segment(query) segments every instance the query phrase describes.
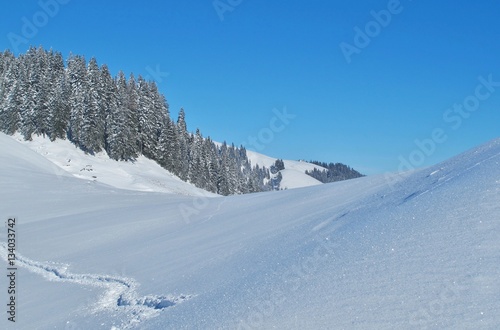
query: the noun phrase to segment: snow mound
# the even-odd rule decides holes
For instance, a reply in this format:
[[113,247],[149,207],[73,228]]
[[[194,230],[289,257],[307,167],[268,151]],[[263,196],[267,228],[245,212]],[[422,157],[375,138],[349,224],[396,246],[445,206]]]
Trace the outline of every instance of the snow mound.
[[34,135],[32,141],[25,141],[19,133],[12,137],[18,142],[33,150],[75,177],[86,180],[103,183],[121,189],[156,192],[171,193],[195,196],[218,196],[205,191],[183,181],[163,168],[155,162],[143,156],[138,157],[134,162],[117,161],[110,159],[104,151],[94,155],[90,155],[77,148],[68,140],[57,140],[52,142],[49,138]]

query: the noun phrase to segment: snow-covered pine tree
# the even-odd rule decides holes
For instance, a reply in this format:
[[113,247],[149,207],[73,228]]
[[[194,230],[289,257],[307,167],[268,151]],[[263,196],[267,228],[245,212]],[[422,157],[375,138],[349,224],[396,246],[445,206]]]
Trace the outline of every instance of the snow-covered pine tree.
[[85,94],[86,96],[83,111],[83,116],[80,139],[79,140],[81,147],[86,151],[90,153],[95,153],[100,151],[104,148],[105,142],[104,133],[105,135],[105,116],[103,104],[103,92],[101,84],[101,74],[97,62],[95,58],[91,58],[88,64],[85,85],[86,89]]
[[69,100],[70,110],[71,108],[68,136],[70,140],[78,146],[82,148],[82,137],[83,117],[85,112],[86,98],[87,97],[86,92],[88,90],[86,86],[87,79],[86,78],[86,61],[84,57],[76,55],[70,55],[68,62],[68,80],[70,89]]
[[204,140],[204,157],[205,157],[204,161],[206,168],[206,178],[207,184],[205,189],[212,192],[217,193],[217,182],[219,171],[219,164],[217,158],[218,149],[214,142],[208,137]]
[[2,87],[2,94],[0,113],[0,130],[7,134],[14,134],[20,127],[20,115],[19,110],[21,106],[21,87],[19,63],[18,59],[12,58],[8,59],[8,55],[4,57],[4,67],[3,76],[1,81]]
[[33,109],[34,117],[35,134],[45,136],[50,135],[50,106],[49,102],[51,87],[49,78],[50,72],[49,54],[40,47],[36,51],[34,65],[31,72],[33,75],[30,81],[34,98],[35,108]]
[[155,113],[155,106],[153,101],[153,97],[151,89],[151,85],[140,76],[138,78],[138,89],[139,103],[138,113],[139,131],[138,129],[139,139],[140,153],[149,158],[156,159],[156,150],[158,139],[158,125]]
[[176,172],[182,180],[187,181],[189,178],[189,165],[190,161],[189,146],[188,139],[189,141],[189,135],[187,131],[187,126],[185,120],[185,112],[183,108],[181,108],[178,115],[177,124],[177,137],[179,152],[179,160],[176,166]]
[[158,144],[160,136],[165,128],[169,119],[169,112],[168,105],[164,96],[159,92],[155,81],[148,82],[150,86],[149,88],[151,97],[152,105],[152,120],[154,124],[154,129],[155,135],[154,144],[152,148],[153,155],[152,158],[155,159],[159,157],[159,151]]
[[126,119],[127,125],[129,128],[128,132],[130,145],[128,145],[128,150],[126,153],[132,158],[136,158],[139,154],[139,139],[138,135],[139,129],[139,97],[138,93],[136,80],[134,75],[130,74],[127,86],[127,94],[128,98],[126,107],[127,107]]
[[120,71],[117,78],[116,85],[110,74],[108,67],[103,65],[101,69],[101,80],[103,85],[106,120],[105,130],[106,150],[108,154],[112,159],[119,160],[124,160],[128,159],[128,155],[126,155],[127,143],[131,143],[127,139],[127,131],[124,107],[123,103],[126,101],[126,90],[127,88],[124,74]]
[[20,132],[26,140],[31,140],[32,135],[35,133],[36,129],[35,118],[36,120],[35,111],[37,104],[37,99],[39,86],[40,74],[37,67],[36,60],[36,48],[31,47],[23,58],[20,68],[21,96],[20,111],[21,121]]
[[190,182],[199,187],[203,187],[206,183],[203,176],[203,158],[202,154],[203,142],[203,137],[202,137],[199,129],[197,129],[194,138],[190,147],[191,152],[189,153],[191,154],[190,171],[189,169],[190,176],[189,178]]
[[228,146],[225,142],[220,148],[208,137],[204,138],[199,130],[194,134],[188,132],[184,112],[181,108],[176,124],[170,119],[168,105],[165,99],[154,82],[146,82],[141,76],[136,83],[134,76],[127,82],[122,72],[114,80],[104,64],[100,69],[93,57],[87,65],[84,56],[70,55],[65,69],[62,54],[31,48],[26,55],[14,56],[9,52],[0,53],[0,130],[11,134],[19,130],[27,140],[34,134],[48,135],[52,139],[67,137],[81,149],[92,153],[105,149],[112,158],[119,160],[133,159],[140,154],[154,160],[184,180],[190,180],[199,187],[225,195],[258,191],[270,189],[270,174],[267,168],[252,167],[243,147]]
[[217,193],[226,196],[232,194],[232,188],[231,190],[229,175],[230,177],[230,163],[229,156],[227,150],[227,145],[225,141],[220,148],[219,169],[217,184]]
[[47,72],[48,80],[48,100],[49,118],[48,122],[50,139],[53,141],[58,138],[63,139],[65,138],[68,127],[70,113],[69,98],[69,87],[67,81],[64,60],[61,53],[49,53],[49,72]]
[[159,144],[163,146],[161,154],[165,168],[176,175],[179,175],[177,165],[180,159],[179,154],[179,148],[177,136],[177,129],[174,122],[167,117],[167,122],[165,127],[162,132]]

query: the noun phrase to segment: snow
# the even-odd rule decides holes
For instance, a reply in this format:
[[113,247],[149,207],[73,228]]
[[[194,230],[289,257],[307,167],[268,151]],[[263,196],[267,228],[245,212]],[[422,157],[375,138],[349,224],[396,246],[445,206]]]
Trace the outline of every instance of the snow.
[[323,184],[316,179],[302,172],[292,169],[287,169],[285,164],[285,169],[280,171],[283,178],[279,186],[283,189],[291,189],[312,186]]
[[[280,188],[285,189],[291,189],[305,187],[323,184],[321,182],[305,174],[305,171],[311,171],[314,169],[325,170],[325,168],[303,161],[283,160],[285,167],[281,172],[283,178],[280,185]],[[274,164],[277,159],[247,149],[247,156],[253,166],[258,165],[261,167],[265,167],[269,168]]]
[[[358,329],[496,329],[500,323],[500,178],[500,138],[435,166],[399,175],[369,177],[285,191],[225,197],[210,198],[153,191],[121,190],[104,182],[79,179],[23,144],[0,133],[0,213],[5,218],[15,216],[17,220],[18,316],[15,326],[8,322],[5,313],[0,322],[0,328],[11,329]],[[5,234],[1,234],[0,266],[6,269]],[[96,159],[97,177],[104,175]],[[7,300],[5,286],[1,297]]]
[[100,152],[94,156],[85,153],[67,140],[58,140],[51,142],[49,138],[45,138],[40,136],[33,136],[32,141],[25,141],[21,134],[17,134],[12,137],[18,142],[22,143],[74,176],[85,180],[103,183],[121,189],[163,192],[196,196],[216,196],[181,180],[167,171],[155,162],[143,156],[138,157],[138,159],[133,162],[116,161],[109,158],[105,151]]

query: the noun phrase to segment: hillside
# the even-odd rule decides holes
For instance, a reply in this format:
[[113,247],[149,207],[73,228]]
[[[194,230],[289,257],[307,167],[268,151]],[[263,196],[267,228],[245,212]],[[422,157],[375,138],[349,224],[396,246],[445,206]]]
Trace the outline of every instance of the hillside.
[[[304,161],[284,160],[285,170],[280,171],[283,177],[280,186],[281,189],[290,189],[318,185],[323,183],[304,173],[307,171],[312,171],[313,169],[324,170],[324,168]],[[274,164],[277,159],[253,151],[247,150],[247,157],[253,166],[258,165],[262,167],[270,168]]]
[[[104,150],[94,155],[87,154],[73,145],[70,141],[58,139],[52,142],[48,137],[33,136],[31,141],[26,141],[18,132],[12,138],[17,142],[21,143],[74,176],[88,181],[103,183],[121,189],[170,193],[195,196],[217,196],[216,194],[200,189],[189,183],[183,181],[153,161],[143,156],[139,156],[135,161],[117,161],[110,158]],[[322,183],[306,174],[306,170],[318,169],[322,170],[325,168],[301,161],[284,160],[286,169],[282,171],[283,179],[281,183],[281,189],[289,189],[317,185]],[[253,166],[258,165],[262,167],[270,168],[277,159],[251,151],[247,151],[248,158]]]
[[[91,184],[70,175],[35,152],[0,134],[1,215],[17,218],[18,314],[16,329],[214,329],[270,329],[386,329],[459,328],[492,329],[499,325],[500,229],[500,140],[493,141],[435,166],[391,178],[375,176],[287,191],[205,199],[164,193],[123,190],[96,182]],[[1,264],[6,269],[6,245],[4,240],[0,246]],[[3,316],[0,327],[6,328],[10,325]],[[186,216],[185,208],[194,210]]]
[[[79,175],[93,179],[116,182],[121,187],[133,187],[142,190],[167,191],[185,194],[189,187],[173,179],[168,186],[162,186],[159,166],[183,181],[214,194],[229,195],[278,190],[277,180],[272,180],[268,168],[257,168],[249,162],[245,148],[212,141],[210,137],[204,137],[199,128],[193,133],[187,129],[184,108],[180,109],[176,121],[171,117],[169,106],[165,97],[158,89],[157,83],[131,73],[128,79],[121,70],[114,78],[106,64],[99,66],[96,57],[87,61],[84,56],[71,54],[65,61],[61,53],[30,47],[26,54],[15,55],[9,50],[0,53],[0,132],[30,141],[36,139],[36,149],[58,149],[55,153],[47,150],[47,154],[57,158],[63,150],[48,144],[48,141],[66,140],[88,155],[98,155],[98,160],[87,157],[80,153],[78,159],[86,163],[110,164],[118,170],[97,176],[90,164],[86,164],[83,170],[77,168],[65,160],[57,159],[56,163],[71,171],[80,170]],[[293,172],[282,189],[316,184],[316,181]],[[132,167],[128,164],[106,161],[107,156],[111,159],[137,162],[139,166]],[[142,167],[153,174],[144,176],[136,183],[137,170],[142,171]],[[72,149],[68,143],[58,141],[68,149]],[[135,171],[131,177],[125,168]],[[108,166],[97,166],[103,169]]]
[[121,189],[169,193],[196,196],[218,196],[193,185],[183,181],[160,166],[154,161],[140,155],[135,161],[117,161],[110,158],[104,150],[94,155],[90,155],[77,148],[70,141],[58,139],[54,141],[40,136],[34,136],[31,141],[25,141],[20,134],[16,134],[12,138],[45,158],[73,176],[93,183],[97,182]]

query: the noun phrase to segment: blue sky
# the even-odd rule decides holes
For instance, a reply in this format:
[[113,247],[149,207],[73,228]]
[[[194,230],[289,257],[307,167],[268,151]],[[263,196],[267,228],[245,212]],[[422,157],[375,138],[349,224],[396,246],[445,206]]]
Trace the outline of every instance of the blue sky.
[[66,58],[70,52],[96,58],[99,64],[107,64],[115,75],[120,70],[154,78],[168,101],[172,115],[176,117],[180,107],[185,107],[189,130],[200,129],[215,140],[233,142],[272,156],[288,159],[310,159],[345,163],[367,174],[431,165],[498,136],[500,119],[500,48],[499,2],[494,0],[474,1],[387,0],[357,1],[319,0],[315,1],[211,0],[183,1],[158,0],[150,1],[41,0],[37,1],[9,1],[0,12],[0,48],[24,53],[30,45],[61,51]]

